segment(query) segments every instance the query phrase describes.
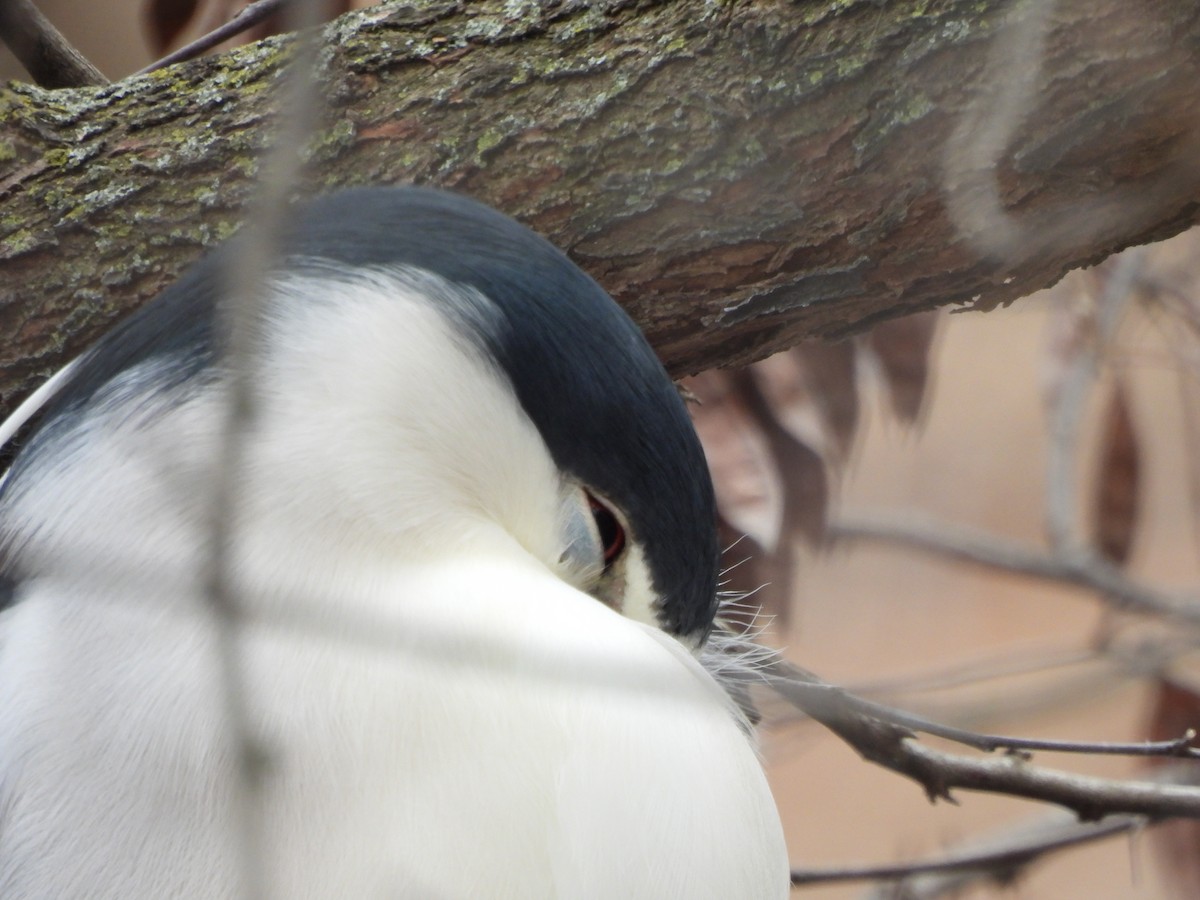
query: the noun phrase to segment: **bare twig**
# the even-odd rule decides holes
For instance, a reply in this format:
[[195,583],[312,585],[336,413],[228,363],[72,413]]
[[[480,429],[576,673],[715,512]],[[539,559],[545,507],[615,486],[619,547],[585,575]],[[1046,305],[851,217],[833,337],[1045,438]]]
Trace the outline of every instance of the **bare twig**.
[[[1190,746],[1196,734],[1190,729],[1178,738],[1160,741],[1130,742],[1094,742],[1025,738],[982,733],[943,724],[919,715],[862,698],[822,681],[810,673],[780,663],[776,671],[789,681],[786,691],[793,691],[793,699],[807,692],[829,692],[837,695],[837,702],[845,711],[892,725],[909,732],[928,734],[984,751],[1042,751],[1104,755],[1200,758],[1200,751]],[[826,701],[822,698],[817,701],[818,707],[824,706]]]
[[1067,647],[1063,648],[1048,648],[1044,651],[1026,652],[1019,655],[1009,648],[992,658],[973,660],[906,676],[896,676],[870,681],[858,682],[847,685],[847,690],[861,696],[881,695],[886,696],[910,695],[949,690],[981,683],[1105,661],[1108,657],[1106,653],[1090,648]]
[[[919,782],[931,800],[944,799],[954,803],[951,790],[960,789],[1004,794],[1054,803],[1074,811],[1083,820],[1092,821],[1110,814],[1123,813],[1156,817],[1176,816],[1200,818],[1200,787],[1113,780],[1054,771],[1030,765],[1023,754],[1008,754],[999,757],[971,758],[935,750],[915,740],[909,723],[917,719],[918,727],[931,733],[956,733],[957,729],[930,730],[922,719],[854,697],[777,658],[765,664],[761,674],[772,689],[829,728],[868,760]],[[1003,738],[997,746],[1005,746]]]
[[[1102,649],[1056,653],[1052,656],[1008,651],[1018,663],[1010,665],[986,659],[920,675],[844,685],[851,694],[906,708],[919,701],[921,715],[981,731],[980,721],[1006,721],[1040,711],[1062,709],[1163,671],[1167,665],[1196,650],[1196,636],[1185,628],[1181,640],[1173,636],[1139,637],[1112,641]],[[933,701],[925,695],[979,686],[991,680],[1047,674],[1054,669],[1063,670],[1051,681],[1039,677],[1034,683],[1007,684],[1000,690],[962,702],[948,699]],[[787,717],[772,713],[772,722],[784,722]]]
[[35,6],[31,0],[0,0],[0,37],[38,85],[48,88],[60,88],[98,86],[109,83],[103,74],[75,49],[55,27]]
[[[1040,845],[1047,847],[1047,853],[1056,852],[1123,833],[1133,836],[1140,834],[1149,821],[1142,817],[1116,817],[1104,823],[1082,823],[1074,818],[1057,811],[1030,821],[1015,823],[990,836],[965,842],[946,855],[955,859],[962,855],[997,853],[1002,854],[1009,849],[1034,849]],[[1001,862],[995,867],[971,869],[933,870],[880,884],[864,896],[870,900],[933,900],[940,897],[959,896],[963,890],[981,881],[1008,883],[1024,869],[1041,859],[1041,855],[1032,855],[1023,861]]]
[[868,539],[897,544],[965,562],[1096,591],[1109,602],[1123,610],[1171,618],[1193,625],[1200,625],[1200,598],[1190,594],[1178,594],[1156,590],[1131,579],[1093,550],[1082,548],[1055,556],[1003,538],[955,524],[952,528],[911,514],[903,518],[874,516],[868,517],[847,516],[830,523],[828,532],[831,539]]
[[[171,65],[198,57],[222,43],[250,29],[292,4],[296,0],[254,0],[226,23],[154,62],[134,74],[143,75]],[[320,23],[320,18],[313,16],[310,26]]]
[[967,872],[996,879],[1005,879],[1046,854],[1103,839],[1142,827],[1147,823],[1144,817],[1124,816],[1100,823],[1067,822],[1053,834],[1011,841],[1006,845],[953,852],[934,859],[887,865],[834,867],[819,869],[794,869],[791,876],[793,885],[806,886],[824,883],[861,880],[896,880],[924,874],[942,874]]

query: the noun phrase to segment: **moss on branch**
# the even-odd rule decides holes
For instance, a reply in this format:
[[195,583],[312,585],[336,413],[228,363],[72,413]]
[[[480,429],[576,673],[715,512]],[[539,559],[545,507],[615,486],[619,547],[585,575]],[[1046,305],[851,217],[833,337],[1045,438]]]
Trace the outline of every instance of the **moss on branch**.
[[[1031,25],[1029,8],[1003,0],[855,0],[728,2],[515,3],[475,1],[384,3],[337,19],[324,30],[320,78],[327,109],[308,147],[311,181],[296,192],[371,182],[432,182],[468,192],[522,219],[566,249],[631,311],[676,373],[754,359],[809,335],[844,335],[886,318],[940,305],[1007,302],[1127,245],[1167,236],[1200,219],[1197,125],[1200,120],[1200,9],[1185,0],[1064,0]],[[232,233],[255,182],[259,153],[270,138],[276,81],[291,40],[276,38],[100,88],[48,91],[20,83],[0,87],[0,314],[8,339],[0,362],[0,406],[5,409],[125,311],[155,294],[206,247]],[[1005,57],[1031,42],[1039,50],[1031,65]]]

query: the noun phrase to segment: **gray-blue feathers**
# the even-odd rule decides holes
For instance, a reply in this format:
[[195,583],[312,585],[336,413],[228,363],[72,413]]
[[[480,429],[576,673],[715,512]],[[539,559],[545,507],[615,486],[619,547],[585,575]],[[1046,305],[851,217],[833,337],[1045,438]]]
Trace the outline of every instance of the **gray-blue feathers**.
[[[449,282],[473,288],[498,310],[500,326],[473,324],[470,335],[508,377],[523,408],[538,429],[558,466],[622,508],[645,552],[656,591],[663,598],[662,621],[667,631],[694,639],[704,636],[714,620],[718,556],[712,488],[702,450],[678,393],[637,327],[600,287],[551,244],[509,218],[469,199],[428,188],[400,187],[349,189],[299,206],[284,236],[277,271],[297,274],[312,266],[357,270],[406,266],[428,270]],[[90,351],[22,439],[30,451],[91,402],[105,385],[133,366],[154,358],[164,359],[162,388],[180,387],[213,373],[221,360],[215,325],[227,250],[211,254],[143,310],[126,320]],[[22,461],[18,454],[8,484],[21,478]]]

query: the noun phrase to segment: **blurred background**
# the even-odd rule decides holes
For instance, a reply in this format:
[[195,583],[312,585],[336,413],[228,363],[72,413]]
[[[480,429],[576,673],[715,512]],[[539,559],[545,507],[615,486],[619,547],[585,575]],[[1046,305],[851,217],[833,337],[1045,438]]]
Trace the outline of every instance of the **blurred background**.
[[[1048,491],[1067,473],[1075,490],[1055,494],[1060,519],[1139,583],[1174,592],[1197,586],[1197,511],[1200,507],[1199,259],[1200,235],[1188,234],[1067,279],[1054,288],[992,312],[929,314],[835,346],[808,345],[747,373],[707,374],[686,384],[716,474],[729,543],[730,583],[766,605],[765,640],[823,678],[886,702],[970,728],[1007,734],[1087,740],[1141,740],[1153,735],[1176,736],[1199,721],[1187,636],[1152,617],[1127,615],[1094,591],[993,566],[971,565],[894,540],[843,536],[871,523],[926,527],[949,542],[975,532],[1000,553],[1011,544],[1047,556]],[[762,746],[787,830],[794,867],[810,868],[931,858],[991,837],[1019,835],[1055,811],[1014,799],[959,793],[959,805],[929,803],[918,785],[863,761],[839,739],[778,703],[766,703]],[[963,888],[962,897],[1155,898],[1200,896],[1200,840],[1189,824],[1116,838],[1051,855],[1004,884],[979,879]],[[237,10],[238,4],[39,1],[41,10],[109,77],[120,77],[152,61],[152,43],[179,45]],[[803,888],[793,895],[813,898],[937,896],[937,888],[914,885],[909,892],[859,882]],[[1125,758],[1068,757],[1038,753],[1037,762],[1094,774],[1135,777],[1145,765]],[[0,48],[0,78],[22,78],[20,66]]]
[[[1197,721],[1188,679],[1188,655],[1167,650],[1172,630],[1143,617],[1118,615],[1094,593],[1048,580],[957,562],[895,543],[860,540],[804,552],[797,563],[788,625],[775,635],[790,657],[825,678],[943,720],[991,733],[1083,740],[1143,740],[1165,729],[1175,736]],[[920,421],[904,426],[889,411],[879,381],[867,381],[861,429],[831,499],[831,520],[935,521],[951,535],[965,526],[1026,546],[1044,546],[1048,433],[1047,388],[1061,373],[1062,310],[1088,296],[1074,276],[1059,287],[985,314],[942,315],[929,359],[930,375]],[[1195,499],[1189,480],[1196,465],[1194,368],[1178,355],[1153,312],[1132,302],[1092,384],[1077,450],[1081,519],[1092,522],[1107,480],[1134,480],[1128,571],[1134,578],[1163,588],[1188,588],[1197,584]],[[767,729],[765,751],[790,838],[794,865],[803,867],[930,858],[993,836],[1016,837],[1052,811],[1020,800],[958,793],[959,806],[929,804],[919,787],[867,763],[817,724],[791,723]],[[962,896],[1040,898],[1152,898],[1197,896],[1195,833],[1183,824],[1179,852],[1153,832],[1062,852],[1037,863],[1006,887],[980,882]],[[1134,776],[1144,764],[1128,759],[1036,754],[1037,763],[1093,774]],[[1114,452],[1106,439],[1114,415],[1110,401],[1114,371],[1124,387],[1135,445]],[[838,899],[870,895],[861,884],[806,888],[795,895]],[[1200,234],[1175,239],[1194,256]]]

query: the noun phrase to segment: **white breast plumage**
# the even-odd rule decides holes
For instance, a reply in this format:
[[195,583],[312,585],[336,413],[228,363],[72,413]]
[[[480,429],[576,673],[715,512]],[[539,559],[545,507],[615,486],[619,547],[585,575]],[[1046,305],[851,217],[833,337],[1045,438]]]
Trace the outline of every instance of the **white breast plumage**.
[[[368,189],[333,196],[298,214],[264,310],[254,418],[237,478],[230,575],[239,601],[240,696],[264,758],[254,848],[269,898],[784,898],[788,866],[777,812],[739,710],[694,655],[712,622],[715,563],[711,492],[699,447],[666,375],[620,309],[560,254],[513,222],[461,198],[419,189]],[[216,627],[204,591],[205,512],[226,381],[209,311],[220,302],[211,261],[84,357],[18,415],[10,430],[23,445],[0,491],[4,573],[13,597],[0,614],[0,896],[14,900],[53,898],[226,900],[244,895],[237,744],[230,732]]]

